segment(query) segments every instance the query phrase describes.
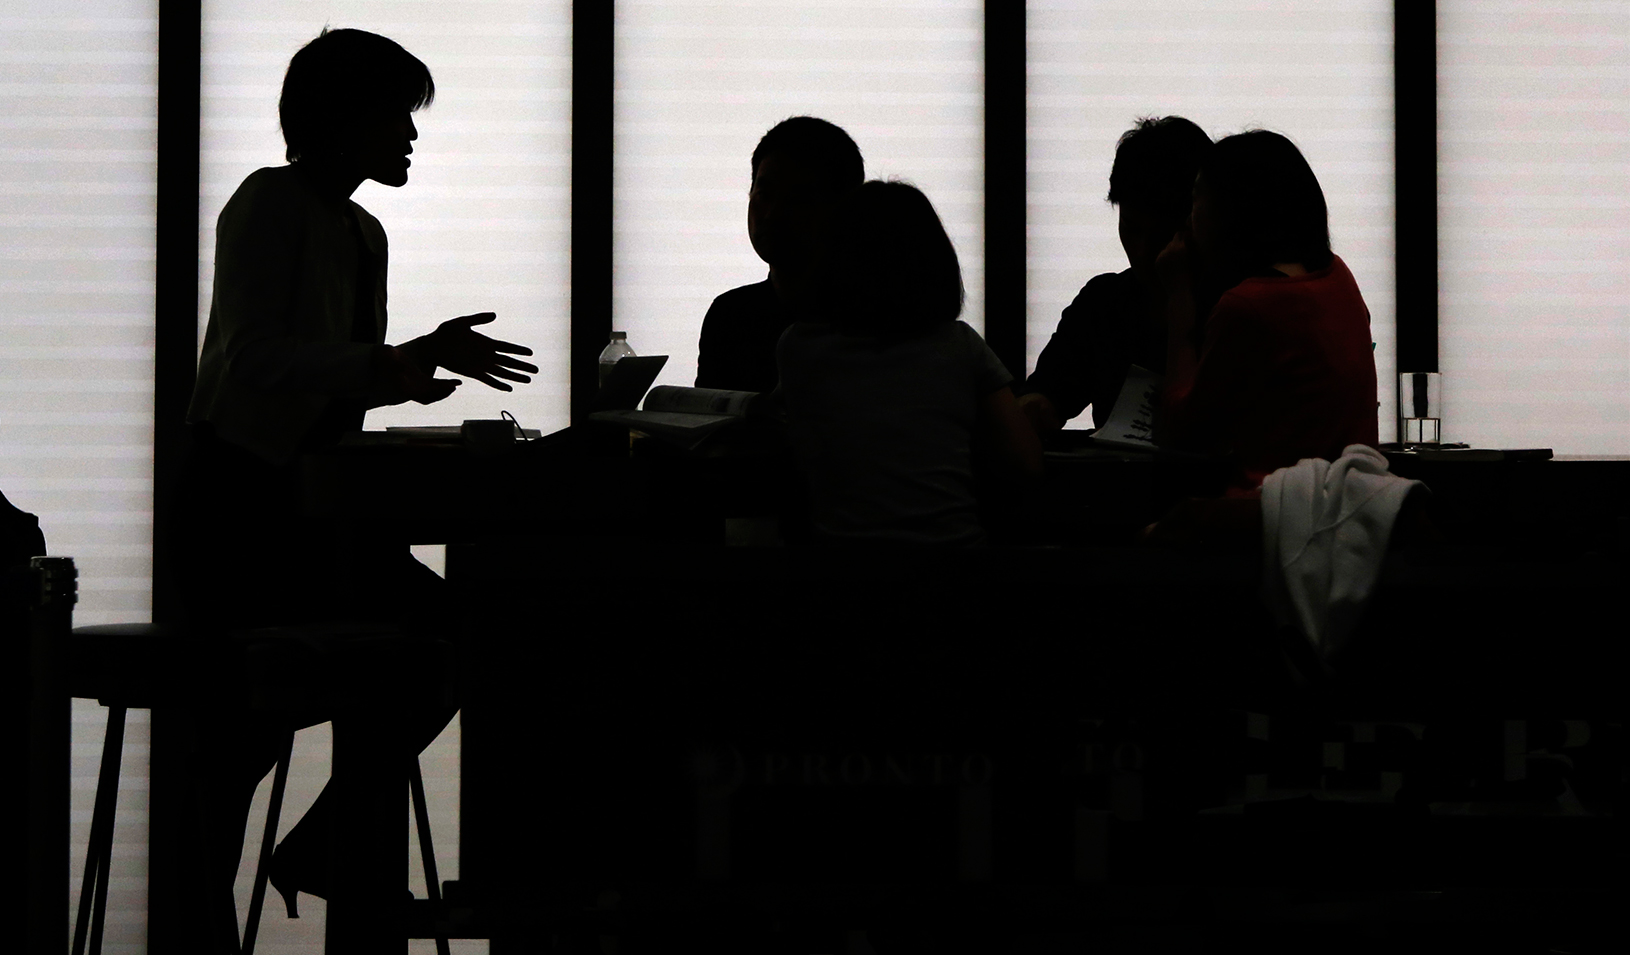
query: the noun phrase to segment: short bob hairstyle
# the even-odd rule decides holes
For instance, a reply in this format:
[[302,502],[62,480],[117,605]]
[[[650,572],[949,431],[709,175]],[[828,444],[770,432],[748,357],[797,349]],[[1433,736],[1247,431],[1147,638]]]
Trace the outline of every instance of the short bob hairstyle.
[[1174,232],[1185,222],[1191,210],[1193,185],[1202,159],[1214,143],[1198,125],[1180,116],[1140,118],[1118,141],[1110,177],[1109,202],[1115,205],[1137,205],[1148,209]]
[[292,163],[303,157],[337,151],[340,130],[360,119],[402,110],[413,111],[431,104],[435,93],[434,82],[426,65],[391,39],[358,29],[325,29],[292,57],[284,80],[279,107],[279,117],[286,144],[286,159]]
[[761,139],[751,155],[751,172],[755,180],[763,158],[772,153],[798,159],[816,169],[834,191],[845,191],[861,184],[865,178],[863,158],[857,145],[845,130],[830,122],[813,116],[794,116],[774,125]]
[[1249,272],[1260,271],[1276,263],[1297,262],[1313,272],[1326,267],[1331,259],[1326,200],[1314,172],[1296,146],[1287,137],[1267,130],[1254,130],[1226,137],[1216,143],[1201,163],[1200,181],[1219,217],[1226,236],[1230,267]]
[[830,320],[846,333],[880,337],[911,336],[957,319],[962,312],[965,294],[957,253],[930,201],[919,189],[903,181],[867,181],[845,197],[833,220],[822,292],[824,308]]

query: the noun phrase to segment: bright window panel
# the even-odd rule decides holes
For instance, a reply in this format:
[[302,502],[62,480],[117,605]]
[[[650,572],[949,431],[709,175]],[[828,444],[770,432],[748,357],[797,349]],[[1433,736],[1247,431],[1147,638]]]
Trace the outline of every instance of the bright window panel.
[[1440,339],[1445,439],[1490,447],[1550,447],[1561,454],[1630,454],[1630,447],[1630,176],[1630,2],[1509,3],[1480,1],[1438,4],[1440,242]]
[[[1231,0],[1167,3],[1042,0],[1028,4],[1028,285],[1027,360],[1030,368],[1056,328],[1060,313],[1092,275],[1128,268],[1117,234],[1117,212],[1105,199],[1117,139],[1141,116],[1183,115],[1214,137],[1255,128],[1267,128],[1289,136],[1306,155],[1327,197],[1333,247],[1353,271],[1370,311],[1376,350],[1382,440],[1390,440],[1394,425],[1394,162],[1391,0],[1286,0],[1269,4]],[[1091,427],[1090,411],[1071,421],[1071,427]]]
[[[157,0],[88,0],[68,6],[36,0],[8,0],[0,14],[0,197],[0,488],[14,504],[39,516],[50,554],[74,557],[80,574],[75,624],[143,622],[151,615],[151,567],[157,40]],[[146,866],[147,712],[133,709],[128,718],[107,903],[105,951],[140,952],[145,942]],[[77,904],[107,711],[89,699],[72,707],[69,899]]]
[[695,0],[621,1],[616,10],[614,263],[614,324],[638,353],[671,355],[660,380],[674,384],[693,384],[701,322],[713,298],[727,289],[764,280],[769,269],[753,252],[745,229],[751,152],[767,129],[791,115],[816,115],[845,128],[861,148],[868,178],[902,177],[923,189],[934,204],[957,248],[967,291],[966,322],[983,330],[983,4],[974,0],[885,0],[870,3],[797,0],[762,0],[725,4]]
[[200,216],[200,343],[210,304],[216,218],[248,173],[285,162],[276,104],[290,57],[325,26],[365,29],[394,39],[427,64],[437,84],[437,101],[414,116],[419,132],[408,184],[398,190],[365,181],[353,198],[381,221],[389,237],[389,341],[394,344],[428,332],[447,319],[479,311],[494,311],[499,320],[482,331],[533,347],[541,374],[508,395],[469,381],[453,397],[431,406],[408,404],[369,413],[368,429],[403,424],[453,424],[510,410],[524,425],[549,431],[566,425],[569,415],[570,5],[566,0],[439,3],[420,0],[208,0],[204,3],[202,169]]

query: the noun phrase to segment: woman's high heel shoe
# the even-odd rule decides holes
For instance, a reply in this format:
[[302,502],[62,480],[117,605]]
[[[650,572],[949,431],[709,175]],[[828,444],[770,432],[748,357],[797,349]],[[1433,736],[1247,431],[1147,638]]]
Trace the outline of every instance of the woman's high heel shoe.
[[326,892],[318,879],[312,878],[292,852],[285,851],[286,843],[277,847],[268,869],[268,882],[283,897],[289,919],[298,918],[297,899],[299,892],[303,891],[321,898],[326,898]]

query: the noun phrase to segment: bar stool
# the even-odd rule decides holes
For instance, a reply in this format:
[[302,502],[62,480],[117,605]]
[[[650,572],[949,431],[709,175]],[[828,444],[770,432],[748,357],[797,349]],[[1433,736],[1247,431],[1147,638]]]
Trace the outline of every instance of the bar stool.
[[[182,628],[153,624],[117,624],[73,628],[66,659],[65,684],[72,698],[95,699],[109,710],[71,955],[84,955],[87,945],[92,955],[100,955],[104,931],[115,807],[127,712],[131,708],[150,709],[189,698],[188,674],[196,675],[197,668],[182,665],[197,654],[197,642]],[[294,733],[291,729],[281,741],[241,949],[244,955],[252,955],[265,896],[269,865],[275,844],[290,763]],[[437,910],[441,906],[440,890],[420,766],[415,756],[408,767],[410,790],[429,899]],[[260,642],[272,639],[307,642],[317,639],[315,635],[295,629],[253,635]],[[280,700],[260,700],[261,705],[275,708],[301,692],[285,688]],[[447,938],[437,937],[438,955],[449,955]],[[262,678],[259,689],[269,684]]]

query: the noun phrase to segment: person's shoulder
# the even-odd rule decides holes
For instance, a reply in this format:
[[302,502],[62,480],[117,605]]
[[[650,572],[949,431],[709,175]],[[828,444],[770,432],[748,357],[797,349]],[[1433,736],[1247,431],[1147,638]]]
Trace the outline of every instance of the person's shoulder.
[[1356,286],[1356,280],[1340,257],[1332,254],[1331,261],[1322,268],[1291,276],[1276,273],[1248,276],[1222,295],[1221,302],[1256,303],[1304,297],[1311,293],[1318,294],[1326,288]]
[[292,219],[302,214],[304,209],[315,200],[302,177],[292,165],[261,168],[247,176],[226,204],[221,213],[222,223],[241,217]]
[[709,337],[715,334],[730,334],[725,329],[738,330],[752,323],[754,319],[777,307],[775,293],[771,281],[767,278],[760,282],[733,288],[715,297],[711,303],[704,317],[702,335]]
[[713,306],[737,310],[762,306],[766,303],[772,304],[776,301],[774,287],[767,277],[762,281],[734,288],[719,294],[713,301]]
[[1136,284],[1131,269],[1118,272],[1106,272],[1093,277],[1082,287],[1064,311],[1066,316],[1071,318],[1096,315],[1116,310],[1136,292]]
[[813,354],[827,354],[840,345],[840,337],[835,327],[827,323],[807,321],[791,322],[778,338],[776,345],[777,358],[785,366],[808,358]]
[[1117,299],[1122,298],[1135,288],[1135,281],[1131,269],[1118,272],[1106,272],[1093,277],[1078,292],[1072,304],[1081,303],[1112,298]]
[[262,198],[285,201],[298,197],[303,197],[307,191],[304,180],[291,163],[282,166],[264,167],[256,170],[247,176],[234,194],[233,200],[244,198],[258,199]]

